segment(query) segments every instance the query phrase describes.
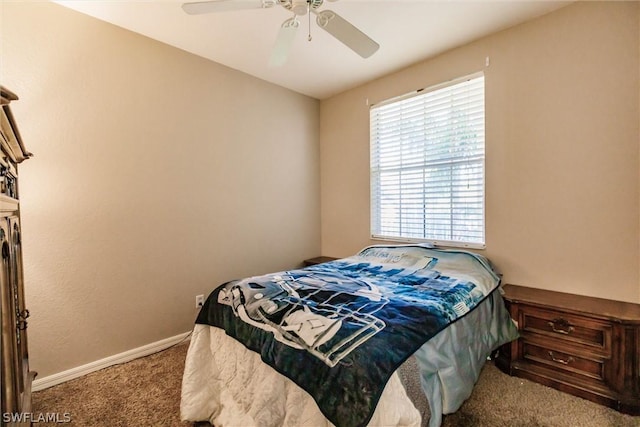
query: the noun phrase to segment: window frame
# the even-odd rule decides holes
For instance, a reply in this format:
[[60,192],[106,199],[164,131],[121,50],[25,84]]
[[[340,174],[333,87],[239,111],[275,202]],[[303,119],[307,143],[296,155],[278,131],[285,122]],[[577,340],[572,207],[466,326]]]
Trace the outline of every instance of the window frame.
[[[370,135],[370,193],[369,197],[370,203],[370,236],[371,240],[405,243],[429,243],[438,246],[475,249],[486,249],[486,77],[483,71],[477,72],[391,98],[369,105],[370,121],[369,125]],[[374,150],[373,123],[371,119],[372,111],[383,106],[400,102],[405,100],[459,84],[476,78],[482,78],[483,112],[482,159],[481,163],[482,171],[482,199],[481,203],[482,213],[482,242],[472,241],[459,241],[428,238],[419,238],[403,236],[392,236],[374,232],[374,180],[373,157]],[[422,217],[426,216],[423,210]]]

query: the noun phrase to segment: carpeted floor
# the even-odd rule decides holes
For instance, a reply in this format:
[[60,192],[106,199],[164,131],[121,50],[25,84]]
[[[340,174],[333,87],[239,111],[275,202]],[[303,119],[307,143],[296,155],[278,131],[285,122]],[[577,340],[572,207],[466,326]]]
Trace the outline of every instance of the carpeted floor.
[[[192,426],[179,420],[179,408],[181,380],[187,345],[180,345],[162,352],[124,364],[108,368],[33,394],[33,414],[59,414],[59,419],[63,419],[65,412],[71,416],[71,426],[98,427]],[[448,427],[625,427],[640,427],[640,417],[632,417],[582,399],[524,380],[503,374],[490,361],[485,366],[472,395],[456,413],[445,417],[443,426]],[[41,426],[56,424],[37,423]]]

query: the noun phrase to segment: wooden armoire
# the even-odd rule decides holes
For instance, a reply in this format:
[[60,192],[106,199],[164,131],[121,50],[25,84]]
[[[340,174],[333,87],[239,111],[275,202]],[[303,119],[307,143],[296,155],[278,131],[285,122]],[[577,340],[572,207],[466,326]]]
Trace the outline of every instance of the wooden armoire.
[[9,105],[19,98],[5,87],[0,86],[1,111],[0,118],[0,241],[2,261],[0,272],[0,313],[2,328],[2,338],[0,342],[1,366],[1,401],[2,425],[30,425],[28,418],[31,408],[31,383],[36,374],[29,370],[27,340],[27,321],[29,313],[25,306],[21,242],[18,178],[17,165],[31,156],[25,149]]

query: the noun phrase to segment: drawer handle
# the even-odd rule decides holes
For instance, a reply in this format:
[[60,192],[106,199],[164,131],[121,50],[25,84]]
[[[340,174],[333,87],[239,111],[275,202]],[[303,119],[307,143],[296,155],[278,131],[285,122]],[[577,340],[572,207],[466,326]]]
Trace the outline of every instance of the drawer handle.
[[[564,319],[556,319],[547,323],[551,327],[552,331],[558,333],[567,335],[574,331],[574,327],[566,320]],[[558,328],[557,326],[556,328],[556,324],[560,327]]]
[[551,351],[548,352],[548,353],[551,358],[552,361],[565,365],[567,365],[574,361],[575,360],[573,357],[569,356],[567,360],[555,357],[554,353]]

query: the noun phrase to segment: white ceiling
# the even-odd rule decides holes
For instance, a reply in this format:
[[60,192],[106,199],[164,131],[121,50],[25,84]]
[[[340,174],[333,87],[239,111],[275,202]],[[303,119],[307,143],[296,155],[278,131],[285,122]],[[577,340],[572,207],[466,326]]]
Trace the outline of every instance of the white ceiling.
[[281,23],[293,14],[278,5],[269,9],[246,10],[200,15],[187,15],[181,8],[183,0],[77,0],[55,2],[70,8],[160,41],[262,79],[315,98],[322,99],[492,33],[518,24],[567,5],[571,1],[524,1],[518,0],[490,1],[344,0],[325,3],[321,8],[331,10],[343,17],[381,45],[380,49],[368,59],[363,59],[317,26],[313,19],[310,26],[312,41],[307,41],[308,25],[307,17],[302,17],[302,23],[287,62],[279,68],[268,67],[268,61]]

